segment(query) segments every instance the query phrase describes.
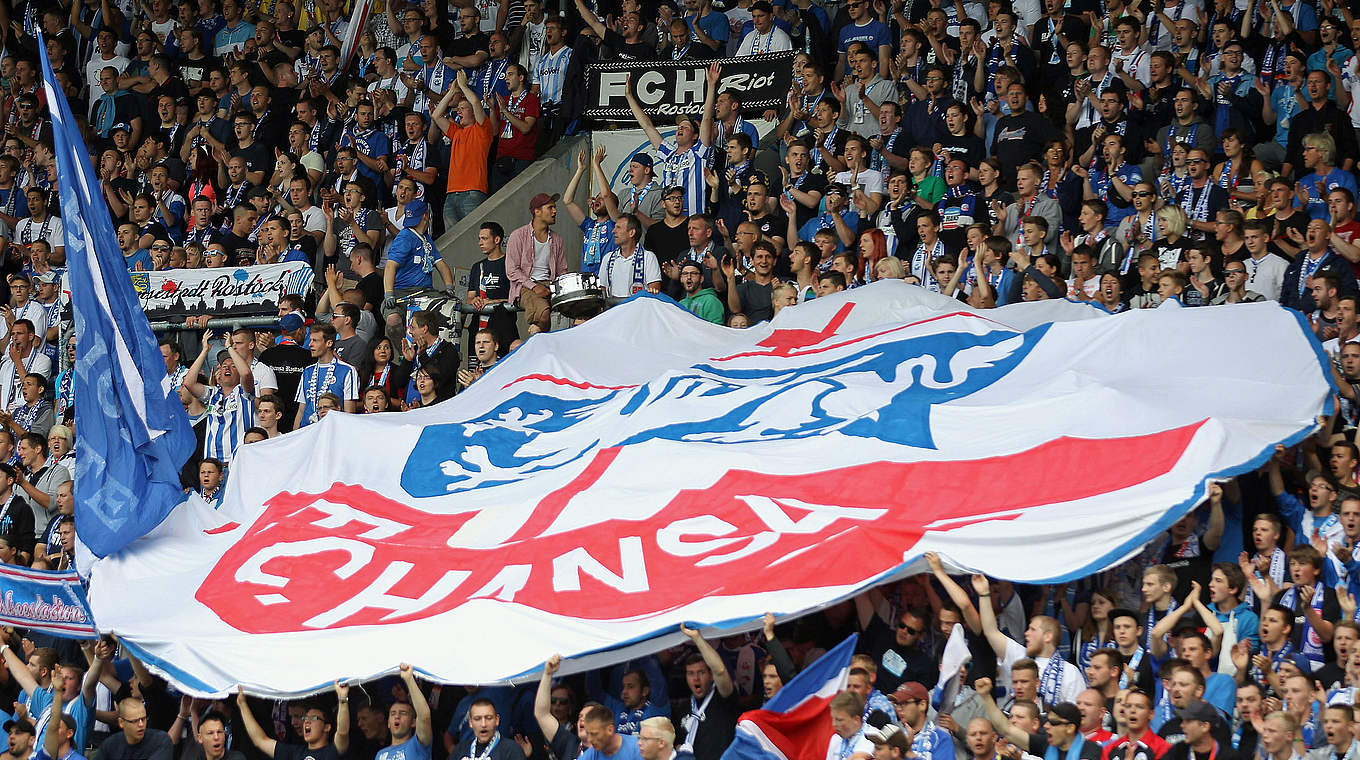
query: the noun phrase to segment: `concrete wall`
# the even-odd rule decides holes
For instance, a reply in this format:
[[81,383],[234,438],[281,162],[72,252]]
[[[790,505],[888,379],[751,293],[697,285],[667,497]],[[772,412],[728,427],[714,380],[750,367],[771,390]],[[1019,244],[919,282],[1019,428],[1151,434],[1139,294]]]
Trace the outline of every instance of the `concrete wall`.
[[[561,194],[573,174],[576,153],[581,147],[590,148],[589,135],[579,135],[564,139],[556,146],[436,241],[437,248],[458,279],[459,296],[466,290],[468,272],[472,264],[481,258],[476,242],[479,226],[486,221],[494,221],[500,224],[507,234],[530,221],[528,202],[536,193]],[[557,222],[553,229],[563,238],[570,271],[579,271],[583,240],[579,226],[575,225],[559,200]],[[578,201],[584,206],[588,190],[578,190]]]

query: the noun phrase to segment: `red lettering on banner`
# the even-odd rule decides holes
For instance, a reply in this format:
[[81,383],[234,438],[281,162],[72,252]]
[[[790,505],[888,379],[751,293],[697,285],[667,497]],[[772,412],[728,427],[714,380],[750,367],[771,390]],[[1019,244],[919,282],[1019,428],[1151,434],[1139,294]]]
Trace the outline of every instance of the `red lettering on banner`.
[[425,513],[356,485],[336,484],[322,494],[279,494],[211,571],[194,597],[244,633],[271,633],[406,622],[444,613],[474,598],[492,598],[570,617],[606,620],[651,615],[707,597],[860,583],[895,566],[927,530],[945,531],[976,522],[1013,519],[1028,510],[1121,490],[1168,473],[1178,462],[1203,422],[1154,434],[1120,439],[1059,439],[1017,454],[970,461],[901,463],[881,462],[797,475],[775,475],[731,469],[709,488],[680,491],[662,510],[642,520],[613,519],[550,535],[542,535],[573,499],[584,499],[617,458],[619,449],[603,449],[574,481],[546,497],[511,539],[486,549],[456,546],[452,536],[478,513],[444,515]]

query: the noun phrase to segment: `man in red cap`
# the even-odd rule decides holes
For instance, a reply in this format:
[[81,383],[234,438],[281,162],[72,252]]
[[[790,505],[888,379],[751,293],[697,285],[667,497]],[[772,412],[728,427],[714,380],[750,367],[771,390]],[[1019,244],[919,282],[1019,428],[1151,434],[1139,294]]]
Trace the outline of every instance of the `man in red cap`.
[[549,330],[550,304],[550,281],[567,271],[563,239],[549,228],[556,222],[558,195],[539,193],[530,200],[529,207],[531,222],[509,233],[506,249],[506,269],[510,284],[509,299],[523,308],[532,332]]
[[913,681],[904,683],[887,698],[893,703],[900,724],[912,730],[912,752],[923,760],[954,760],[955,750],[952,734],[927,719],[929,704],[929,693],[922,684]]

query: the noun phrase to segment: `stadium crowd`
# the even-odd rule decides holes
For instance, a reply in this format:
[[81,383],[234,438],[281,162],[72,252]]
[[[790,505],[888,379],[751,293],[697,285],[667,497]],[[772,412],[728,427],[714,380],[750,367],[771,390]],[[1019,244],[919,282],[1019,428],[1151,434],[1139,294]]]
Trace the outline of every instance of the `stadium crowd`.
[[[437,403],[473,382],[521,339],[513,306],[523,309],[530,333],[551,328],[551,285],[577,257],[554,229],[562,208],[586,239],[579,260],[611,297],[664,292],[703,319],[741,328],[794,304],[880,279],[903,279],[982,308],[1044,298],[1083,300],[1108,310],[1276,300],[1303,313],[1333,362],[1341,402],[1319,433],[1254,472],[1213,488],[1209,500],[1117,568],[1061,585],[1033,587],[933,570],[804,617],[710,642],[688,628],[689,644],[603,671],[561,678],[548,641],[542,681],[522,687],[438,686],[401,674],[296,702],[184,699],[110,639],[88,645],[6,628],[0,646],[0,706],[9,706],[7,759],[199,760],[720,760],[742,710],[759,706],[804,666],[853,632],[862,636],[846,690],[832,702],[827,760],[1360,760],[1355,697],[1359,684],[1360,456],[1354,443],[1360,363],[1356,177],[1360,27],[1349,4],[1328,0],[941,0],[732,0],[579,0],[554,8],[539,0],[376,1],[361,30],[350,30],[353,0],[50,0],[0,4],[5,55],[0,60],[0,225],[4,342],[0,373],[0,561],[63,570],[74,564],[74,407],[62,283],[66,254],[47,98],[36,57],[39,28],[61,87],[81,122],[129,271],[220,268],[303,260],[317,275],[315,292],[280,299],[277,326],[163,338],[160,350],[200,440],[183,471],[184,488],[215,502],[238,447],[310,424],[331,411],[377,413]],[[615,59],[703,60],[704,105],[665,135],[630,91],[629,104],[652,150],[629,155],[624,180],[611,187],[599,147],[573,156],[570,184],[526,199],[521,226],[480,225],[477,260],[461,293],[434,241],[566,135],[596,127],[583,117],[588,62]],[[794,84],[783,107],[753,114],[722,80],[722,59],[787,51]],[[409,313],[403,298],[437,288],[482,312],[455,326],[434,308]],[[945,643],[957,626],[972,657],[960,672],[940,672]]]

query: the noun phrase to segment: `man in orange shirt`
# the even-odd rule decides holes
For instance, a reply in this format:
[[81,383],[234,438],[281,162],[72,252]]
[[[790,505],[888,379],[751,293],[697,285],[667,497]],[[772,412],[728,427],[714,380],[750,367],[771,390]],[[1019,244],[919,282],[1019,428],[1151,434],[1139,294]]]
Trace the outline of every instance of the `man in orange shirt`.
[[[495,119],[485,111],[480,100],[470,89],[466,72],[461,69],[457,74],[455,86],[447,91],[430,115],[434,123],[451,141],[447,191],[443,214],[446,231],[470,213],[486,199],[488,192],[488,158],[496,132]],[[456,94],[462,96],[456,107],[456,117],[451,121],[443,115]]]

